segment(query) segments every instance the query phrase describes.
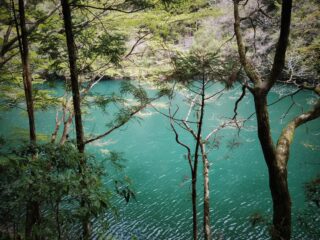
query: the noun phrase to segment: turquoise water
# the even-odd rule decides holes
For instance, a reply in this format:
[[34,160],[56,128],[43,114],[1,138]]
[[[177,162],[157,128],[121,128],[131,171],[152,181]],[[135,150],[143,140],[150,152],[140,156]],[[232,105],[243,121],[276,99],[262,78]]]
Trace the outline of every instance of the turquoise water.
[[[137,199],[126,204],[123,199],[118,198],[114,200],[120,211],[119,218],[110,215],[104,216],[111,226],[98,239],[107,239],[112,236],[116,239],[131,239],[135,236],[139,239],[191,239],[192,231],[191,194],[190,171],[186,160],[184,149],[176,143],[167,118],[158,113],[151,107],[139,114],[139,120],[133,120],[119,130],[114,132],[107,137],[88,146],[87,150],[101,159],[111,150],[123,152],[126,167],[123,173],[131,178]],[[259,212],[269,223],[271,219],[271,198],[268,186],[267,171],[257,137],[254,115],[246,124],[239,134],[230,127],[218,132],[220,144],[219,148],[211,151],[209,155],[210,163],[211,212],[212,230],[216,239],[268,239],[267,224],[250,225],[249,219],[252,214]],[[291,150],[289,165],[289,185],[293,203],[294,239],[311,239],[295,220],[297,215],[307,206],[304,195],[303,184],[320,174],[319,156],[320,144],[320,121],[316,120],[301,127],[297,130]],[[293,98],[296,104],[284,119],[280,119],[292,102],[290,97],[270,107],[270,113],[272,132],[275,141],[281,130],[292,117],[301,112],[301,108],[310,109],[314,95],[304,91]],[[236,87],[219,98],[208,103],[205,113],[204,135],[224,120],[233,115],[234,102],[241,93],[240,87]],[[84,117],[85,133],[88,135],[103,132],[106,128],[106,124],[112,119],[115,107],[105,112],[94,106],[85,109],[86,113]],[[1,116],[0,120],[1,132],[13,139],[18,136],[16,131],[27,127],[26,116],[19,110],[14,110]],[[37,131],[42,133],[51,134],[55,123],[55,110],[36,113]],[[100,82],[94,89],[94,92],[106,94],[119,91],[120,81]],[[252,96],[248,93],[239,106],[239,118],[249,116],[254,111]],[[185,116],[189,107],[183,100],[184,91],[176,95],[173,106],[180,105],[179,116]],[[273,102],[293,89],[278,85],[270,95],[269,102]],[[202,190],[200,177],[198,183],[199,229],[201,233],[202,213]],[[158,110],[168,113],[168,100],[164,98],[154,103]],[[180,131],[183,140],[192,145],[192,139],[187,133]],[[230,148],[230,141],[236,142],[237,147]],[[151,85],[144,85],[149,92],[153,92]]]

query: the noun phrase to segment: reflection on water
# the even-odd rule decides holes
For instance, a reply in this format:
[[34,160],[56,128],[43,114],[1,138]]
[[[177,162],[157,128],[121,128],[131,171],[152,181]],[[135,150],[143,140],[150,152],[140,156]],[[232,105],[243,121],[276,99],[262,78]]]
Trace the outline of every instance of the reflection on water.
[[[101,158],[110,151],[119,151],[124,153],[126,169],[124,173],[132,179],[137,200],[126,204],[124,200],[119,198],[114,199],[115,204],[119,206],[120,214],[118,218],[111,215],[104,216],[109,223],[109,229],[98,234],[97,228],[95,239],[107,239],[111,236],[115,239],[191,239],[192,233],[192,226],[190,172],[186,159],[184,149],[177,145],[166,118],[150,107],[139,114],[139,121],[131,121],[128,125],[113,133],[106,138],[90,144],[87,148],[91,153]],[[255,120],[254,115],[246,124],[240,135],[232,128],[223,129],[216,136],[220,143],[210,154],[211,213],[212,229],[215,239],[268,239],[268,224],[271,219],[271,198],[268,188],[267,169],[262,156],[256,132]],[[306,206],[303,188],[304,183],[319,174],[320,170],[319,160],[320,132],[319,119],[297,129],[291,151],[289,165],[289,185],[293,203],[294,239],[310,239],[297,223],[295,216]],[[208,103],[205,113],[206,119],[203,133],[206,134],[223,119],[233,116],[234,101],[241,95],[240,88],[235,88],[216,100]],[[270,113],[272,132],[275,140],[280,133],[282,128],[292,117],[301,112],[300,107],[293,107],[285,119],[280,120],[283,114],[291,104],[290,99],[286,99],[270,107]],[[84,117],[85,125],[85,131],[87,135],[103,132],[106,128],[105,124],[111,120],[113,114],[107,114],[94,106],[86,110],[88,114]],[[3,115],[0,120],[1,132],[8,128],[27,127],[26,116],[15,110]],[[54,127],[54,111],[36,113],[37,131],[51,134]],[[252,114],[254,110],[251,96],[248,93],[239,106],[239,118],[246,118]],[[119,81],[99,83],[94,90],[100,93],[110,93],[119,89]],[[295,95],[295,101],[306,109],[310,107],[312,95],[306,92]],[[270,95],[269,102],[273,102],[281,96],[287,94],[290,89],[279,86]],[[260,214],[268,223],[253,225],[249,222],[251,214]],[[198,189],[199,209],[199,229],[201,233],[202,216],[201,212],[202,190],[200,177]],[[174,103],[179,105],[181,117],[185,114],[188,108],[178,94]],[[160,111],[166,112],[168,108],[167,99],[162,99],[153,105]],[[192,144],[192,139],[185,134],[184,140]]]

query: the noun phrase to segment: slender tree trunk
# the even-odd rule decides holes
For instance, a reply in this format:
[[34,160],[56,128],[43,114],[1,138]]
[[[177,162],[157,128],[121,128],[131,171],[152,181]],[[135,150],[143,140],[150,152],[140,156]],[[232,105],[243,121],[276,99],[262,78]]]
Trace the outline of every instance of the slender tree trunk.
[[68,137],[67,137],[69,133],[70,127],[72,123],[73,115],[71,112],[70,115],[69,115],[67,120],[65,121],[64,122],[63,132],[60,140],[60,145],[62,145],[66,142]]
[[56,115],[55,123],[56,121],[56,123],[54,131],[51,136],[51,143],[55,143],[57,137],[61,122],[61,120],[59,120],[59,113],[57,110]]
[[[14,1],[12,0],[12,7],[19,43],[19,47],[21,58],[23,70],[23,82],[28,115],[29,127],[29,133],[30,143],[35,146],[36,142],[36,130],[35,125],[34,110],[32,92],[32,79],[30,67],[29,54],[29,46],[27,36],[27,32],[25,16],[25,8],[23,0],[19,0],[19,24],[18,23],[15,11]],[[28,201],[26,208],[26,214],[25,237],[27,239],[32,239],[32,229],[35,224],[40,222],[40,207],[38,202],[32,201]],[[38,236],[34,236],[35,239],[39,239]],[[21,30],[21,37],[20,35],[19,26]]]
[[198,163],[199,155],[199,151],[201,143],[201,137],[203,122],[204,115],[205,97],[205,76],[203,76],[202,81],[201,102],[200,109],[200,113],[198,117],[199,121],[198,122],[197,128],[196,143],[194,161],[194,168],[192,174],[192,194],[193,214],[193,236],[194,240],[198,239],[197,228],[197,211],[196,207],[197,201],[197,196],[196,187]]
[[32,234],[32,232],[34,225],[40,222],[40,206],[38,202],[34,201],[30,201],[27,203],[26,212],[26,220],[25,233],[25,237],[27,240],[32,239],[42,239],[36,234]]
[[58,239],[59,240],[61,239],[61,225],[59,215],[60,211],[59,207],[60,205],[61,199],[57,199],[55,209],[55,214],[57,227],[58,237],[57,235]]
[[[77,146],[79,153],[84,153],[85,146],[84,141],[84,135],[83,130],[81,109],[80,102],[81,101],[80,96],[79,86],[78,79],[78,73],[76,59],[77,61],[75,45],[72,26],[72,20],[70,6],[67,0],[61,0],[62,9],[65,29],[69,60],[69,64],[71,79],[71,83],[73,98],[73,102],[75,119]],[[91,233],[90,216],[86,215],[82,221],[83,233],[83,239],[86,240],[90,238]],[[85,164],[85,160],[83,157],[80,161],[79,168],[80,174],[83,174],[83,168]],[[81,199],[81,206],[84,207],[85,203],[84,199]],[[84,188],[87,187],[84,182],[83,184]]]
[[64,22],[66,37],[68,52],[69,60],[69,64],[71,80],[71,84],[73,97],[73,101],[75,120],[76,132],[77,142],[77,146],[80,153],[84,153],[84,135],[83,131],[82,118],[80,102],[81,102],[80,95],[78,79],[78,76],[76,51],[74,40],[72,25],[72,21],[71,12],[68,0],[61,0],[61,2],[63,13]]
[[201,150],[203,163],[203,167],[204,189],[204,227],[204,232],[205,240],[210,240],[211,238],[210,216],[210,200],[209,181],[209,163],[206,152],[205,144],[203,143],[201,143]]
[[290,195],[288,187],[287,178],[287,168],[286,164],[279,161],[276,154],[276,150],[273,143],[270,129],[270,125],[268,112],[267,105],[267,95],[262,91],[256,91],[254,96],[257,119],[258,131],[258,135],[268,169],[269,177],[269,185],[272,197],[273,203],[273,223],[272,240],[289,240],[291,237],[291,202]]
[[30,140],[32,144],[36,144],[36,131],[35,126],[34,111],[32,93],[32,80],[30,68],[29,55],[29,49],[27,36],[27,32],[25,18],[24,0],[19,0],[19,8],[21,35],[21,41],[22,49],[21,56],[23,68],[23,79],[25,95],[27,107],[28,116],[29,120],[29,130]]
[[192,204],[193,222],[193,239],[196,240],[197,240],[198,234],[197,217],[197,190],[196,186],[197,180],[197,173],[194,171],[192,171]]

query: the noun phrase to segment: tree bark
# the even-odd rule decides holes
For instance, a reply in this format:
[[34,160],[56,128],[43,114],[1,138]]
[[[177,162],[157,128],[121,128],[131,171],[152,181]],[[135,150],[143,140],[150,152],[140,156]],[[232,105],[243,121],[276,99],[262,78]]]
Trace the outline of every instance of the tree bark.
[[269,172],[269,184],[271,192],[273,203],[273,228],[271,234],[272,240],[289,240],[291,237],[291,202],[287,179],[287,166],[279,167],[276,160],[274,165],[268,168]]
[[194,167],[192,173],[192,194],[193,214],[193,234],[194,240],[198,239],[197,228],[197,212],[196,208],[197,200],[196,184],[197,178],[197,171],[198,167],[199,151],[200,147],[201,139],[202,128],[204,115],[205,95],[205,80],[203,75],[202,84],[201,99],[200,114],[198,119],[199,119],[197,128],[196,143],[194,161]]
[[210,240],[211,238],[210,216],[210,200],[209,181],[209,163],[206,152],[205,143],[201,143],[201,150],[203,163],[203,167],[204,187],[204,223],[203,228],[204,226],[204,232],[205,240]]
[[68,0],[61,0],[61,2],[63,13],[64,22],[66,37],[68,52],[71,81],[71,85],[73,97],[73,101],[75,120],[76,132],[77,142],[77,146],[80,153],[84,153],[84,135],[83,131],[82,118],[80,102],[81,102],[80,95],[78,79],[77,60],[76,55],[76,51],[72,27],[72,21],[71,12]]
[[70,128],[71,124],[72,124],[73,114],[74,113],[69,113],[69,114],[68,118],[64,122],[63,132],[60,139],[60,143],[58,144],[62,145],[67,141]]
[[259,89],[254,92],[254,99],[256,115],[257,120],[258,134],[259,139],[262,149],[264,157],[268,167],[270,167],[274,164],[275,156],[275,150],[271,134],[271,130],[270,126],[269,115],[267,105],[267,96],[265,92]]
[[[30,67],[29,54],[29,45],[27,37],[27,32],[25,14],[25,6],[23,0],[19,0],[18,4],[19,6],[19,24],[17,19],[15,10],[14,1],[11,2],[17,34],[19,41],[19,49],[22,63],[23,71],[23,83],[27,109],[29,126],[29,138],[32,145],[36,145],[36,131],[35,124],[34,111],[32,91],[32,79]],[[26,208],[26,214],[25,237],[27,239],[33,239],[32,230],[34,225],[40,222],[40,206],[38,202],[28,200]],[[36,234],[33,238],[40,239]],[[19,26],[21,31],[21,37],[20,35]]]
[[[257,119],[258,135],[264,158],[268,168],[269,176],[269,185],[272,197],[273,205],[273,226],[272,239],[277,240],[289,240],[291,237],[291,202],[287,179],[287,162],[289,155],[289,150],[285,154],[281,149],[279,155],[279,147],[275,148],[271,134],[271,130],[267,105],[267,96],[269,91],[275,83],[283,70],[290,29],[292,0],[287,0],[282,2],[281,23],[280,34],[277,45],[271,73],[268,79],[262,79],[259,75],[257,70],[247,57],[246,59],[245,48],[241,34],[240,25],[241,19],[239,13],[239,0],[234,0],[234,14],[235,22],[234,26],[237,42],[240,61],[247,75],[253,84],[254,88],[249,88],[254,97],[256,115]],[[283,142],[280,135],[278,143]],[[284,157],[287,160],[283,161]],[[288,143],[288,150],[290,145]]]
[[32,78],[30,69],[29,54],[29,48],[28,44],[26,24],[25,17],[24,1],[23,0],[19,0],[19,13],[21,33],[21,57],[23,68],[23,81],[27,108],[29,123],[29,130],[30,140],[32,144],[36,144],[36,134],[34,114],[34,110],[32,92]]
[[51,143],[55,143],[57,137],[61,122],[59,119],[59,113],[57,110],[56,115],[56,120],[55,118],[56,123],[54,131],[51,136]]
[[40,222],[40,206],[38,202],[34,201],[30,201],[27,203],[26,210],[26,218],[25,235],[25,239],[27,240],[34,239],[38,240],[41,239],[37,234],[33,234],[32,232],[34,225]]
[[200,110],[200,114],[198,117],[199,120],[197,126],[197,130],[195,151],[194,160],[194,166],[192,170],[192,199],[193,219],[193,239],[196,240],[198,239],[197,208],[197,190],[196,186],[197,180],[197,172],[198,166],[199,152],[200,147],[201,143],[201,137],[203,121],[204,113],[205,95],[204,90],[205,86],[204,81],[204,77],[202,81],[201,103]]
[[290,150],[290,146],[293,140],[293,136],[296,128],[305,123],[313,120],[320,117],[320,101],[319,99],[314,108],[308,112],[302,114],[298,116],[288,123],[288,124],[283,130],[279,138],[276,146],[275,159],[275,163],[273,167],[269,168],[270,183],[270,187],[272,195],[273,203],[273,221],[274,229],[273,233],[272,238],[277,240],[284,239],[290,239],[291,235],[291,203],[290,194],[288,189],[287,174],[287,165],[289,158]]
[[276,150],[273,143],[271,133],[269,117],[267,106],[267,97],[265,91],[257,90],[254,92],[255,108],[257,116],[258,134],[259,140],[268,169],[269,175],[269,187],[271,192],[273,203],[273,223],[272,240],[285,240],[290,239],[291,235],[291,203],[287,180],[287,164],[279,164],[278,160],[276,156]]
[[281,16],[280,35],[277,44],[272,68],[270,76],[268,83],[268,88],[271,89],[271,88],[278,79],[285,65],[285,56],[289,40],[290,28],[291,22],[291,18],[292,0],[284,0],[283,2],[282,0]]
[[[61,0],[62,9],[65,29],[68,52],[70,73],[71,79],[71,85],[73,97],[73,102],[75,121],[76,130],[77,146],[79,153],[84,153],[85,146],[84,141],[84,135],[82,121],[81,107],[80,105],[81,101],[79,88],[78,77],[76,50],[75,45],[72,26],[72,20],[70,6],[67,0]],[[89,240],[91,233],[90,216],[87,214],[82,220],[83,236],[83,240]],[[83,174],[83,167],[85,164],[85,160],[83,157],[80,161],[79,168],[80,174]],[[86,203],[82,197],[81,202],[81,206],[84,207]],[[85,183],[83,183],[83,188],[87,187]]]
[[196,240],[197,240],[198,236],[197,216],[197,190],[196,186],[197,180],[197,174],[196,174],[193,169],[192,174],[192,204],[193,222],[193,239]]

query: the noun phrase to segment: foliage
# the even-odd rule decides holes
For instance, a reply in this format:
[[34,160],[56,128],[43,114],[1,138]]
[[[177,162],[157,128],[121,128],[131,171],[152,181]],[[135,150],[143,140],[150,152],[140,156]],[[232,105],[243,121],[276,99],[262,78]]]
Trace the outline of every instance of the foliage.
[[228,62],[222,60],[219,56],[217,52],[207,52],[206,50],[202,51],[195,49],[197,50],[191,50],[189,54],[185,56],[179,53],[173,57],[174,70],[170,77],[171,78],[179,80],[180,83],[189,84],[200,79],[205,81],[209,81],[222,82],[228,88],[232,87],[233,81],[230,81],[228,74],[232,72],[233,65]]
[[[91,156],[85,156],[86,164],[79,173],[79,159],[83,157],[71,143],[67,143],[62,146],[49,144],[35,146],[25,145],[18,149],[2,152],[0,163],[0,171],[1,187],[0,196],[1,200],[0,207],[0,225],[8,227],[12,232],[11,225],[19,226],[15,231],[19,231],[24,224],[24,212],[27,201],[34,201],[39,203],[41,207],[41,223],[37,225],[35,229],[40,235],[48,237],[51,239],[65,239],[69,237],[74,238],[78,236],[70,236],[71,232],[70,229],[80,225],[83,218],[88,215],[97,219],[103,213],[107,211],[115,212],[110,203],[111,192],[103,183],[103,179],[106,175],[105,168]],[[119,155],[112,155],[111,157],[114,164],[119,160]],[[84,183],[91,187],[87,188],[83,188]],[[130,190],[128,186],[125,190]],[[116,186],[120,187],[118,183]]]

